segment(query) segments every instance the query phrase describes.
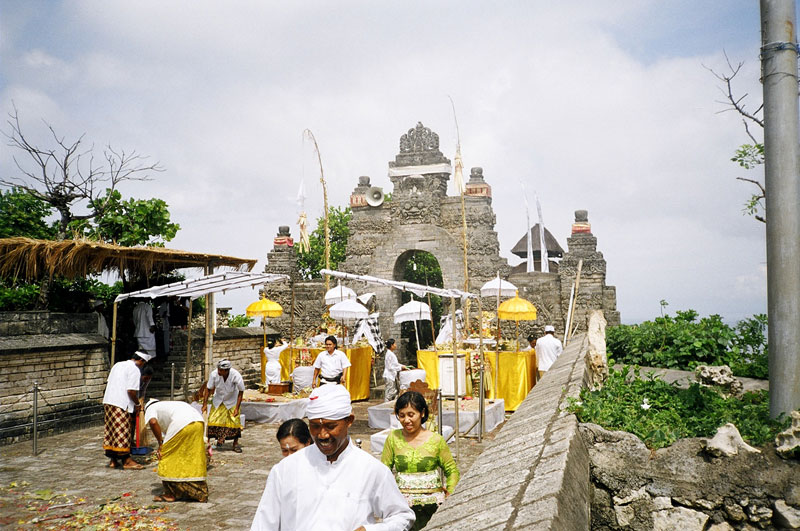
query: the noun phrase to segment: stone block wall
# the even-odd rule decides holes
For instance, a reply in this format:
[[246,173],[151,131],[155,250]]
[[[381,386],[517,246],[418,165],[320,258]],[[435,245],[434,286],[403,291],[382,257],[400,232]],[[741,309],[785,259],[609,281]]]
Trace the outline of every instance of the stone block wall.
[[37,432],[42,436],[73,430],[102,422],[103,416],[102,402],[108,371],[107,342],[102,336],[87,334],[63,334],[56,336],[31,335],[0,338],[0,445],[32,438],[33,422],[33,393],[34,381],[39,383],[38,414]]
[[90,334],[97,332],[97,316],[93,313],[69,313],[34,311],[20,311],[18,312],[0,312],[0,337],[4,336],[83,333]]
[[450,496],[434,515],[426,529],[457,529],[461,531],[531,529],[575,531],[590,528],[589,453],[579,433],[575,416],[564,411],[568,397],[577,397],[588,378],[585,359],[588,348],[587,336],[581,335],[574,339],[503,427],[491,445],[478,458],[461,480],[454,494]]

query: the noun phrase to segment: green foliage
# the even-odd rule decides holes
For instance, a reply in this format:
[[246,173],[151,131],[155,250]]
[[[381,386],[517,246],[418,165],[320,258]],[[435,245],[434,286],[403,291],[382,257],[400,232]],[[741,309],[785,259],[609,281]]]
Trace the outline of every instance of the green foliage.
[[638,435],[651,449],[668,446],[680,438],[693,437],[711,437],[719,427],[729,422],[737,426],[743,438],[754,445],[762,445],[774,439],[775,435],[787,427],[789,422],[786,418],[770,419],[768,391],[763,391],[745,393],[742,398],[725,398],[715,390],[693,383],[688,389],[682,389],[673,384],[669,384],[650,373],[642,377],[639,368],[624,367],[620,370],[610,369],[609,376],[602,389],[595,391],[584,389],[580,395],[580,400],[571,399],[568,409],[576,415],[581,422],[592,422],[611,430],[622,430]]
[[764,164],[764,143],[757,143],[755,144],[744,144],[739,147],[731,159],[731,161],[735,162],[745,169],[752,169],[759,165]]
[[171,222],[167,203],[161,199],[154,198],[145,200],[135,199],[122,200],[120,192],[116,190],[107,190],[105,196],[93,201],[91,205],[93,209],[104,212],[103,215],[92,220],[78,220],[70,223],[69,228],[72,232],[93,239],[125,246],[147,245],[152,246],[163,246],[165,241],[171,241],[181,226]]
[[235,327],[246,327],[250,325],[254,319],[250,317],[246,316],[246,314],[241,314],[239,315],[234,315],[229,318],[228,322],[228,326],[232,328]]
[[21,311],[32,310],[35,306],[39,296],[39,286],[34,284],[21,283],[3,279],[0,279],[0,311]]
[[52,214],[52,210],[48,204],[19,188],[12,188],[4,193],[0,189],[0,238],[17,237],[26,237],[36,239],[55,239],[57,231],[53,224],[48,224],[44,219]]
[[767,378],[766,315],[759,315],[741,321],[734,327],[725,324],[719,315],[713,315],[697,320],[698,314],[695,310],[677,311],[675,317],[665,315],[637,325],[623,325],[608,328],[606,334],[608,353],[621,363],[692,371],[697,365],[729,365],[736,375],[757,378]]
[[[402,277],[404,281],[437,287],[443,287],[443,280],[441,268],[435,256],[430,253],[420,251],[413,254],[406,262]],[[417,324],[421,345],[433,344],[433,337],[437,332],[439,321],[443,311],[443,303],[440,296],[431,294],[430,303],[433,316],[434,330],[432,334],[430,321],[419,321]],[[416,344],[416,338],[413,321],[401,324],[402,337],[408,337],[411,342],[409,348],[413,353],[419,348]],[[402,295],[402,302],[406,303],[412,299],[412,294],[405,291]],[[421,302],[428,303],[427,296]]]
[[[352,215],[350,208],[329,207],[330,252],[330,269],[336,269],[346,256],[346,247],[349,234],[349,228],[348,223]],[[309,234],[310,248],[309,253],[298,254],[298,270],[304,279],[320,278],[319,270],[325,268],[324,217],[320,217],[317,221],[317,227]]]
[[[121,281],[110,286],[94,278],[70,280],[59,278],[55,278],[50,287],[50,295],[48,310],[55,312],[88,312],[92,310],[91,301],[102,301],[106,307],[110,307],[117,295],[121,293],[123,288]],[[35,309],[40,289],[39,285],[5,279],[0,281],[0,311],[27,311]]]

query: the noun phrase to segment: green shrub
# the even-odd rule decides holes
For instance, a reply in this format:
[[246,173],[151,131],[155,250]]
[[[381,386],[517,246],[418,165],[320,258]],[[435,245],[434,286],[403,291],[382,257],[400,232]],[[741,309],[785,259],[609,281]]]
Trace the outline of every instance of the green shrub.
[[228,327],[246,327],[250,325],[254,318],[249,317],[244,314],[234,315],[228,318]]
[[[94,278],[69,280],[61,278],[55,278],[50,285],[48,310],[55,312],[88,312],[92,311],[91,301],[98,300],[103,302],[109,308],[122,289],[122,282],[117,282],[113,285],[108,285]],[[37,284],[19,281],[1,280],[0,285],[0,311],[29,311],[35,309],[41,287]]]
[[675,317],[667,315],[636,325],[623,325],[607,328],[607,352],[621,363],[692,371],[697,365],[730,365],[735,375],[759,378],[767,378],[766,316],[762,314],[741,321],[734,327],[725,324],[719,315],[713,315],[699,319],[696,310],[677,311]]
[[726,398],[713,389],[694,383],[686,390],[657,378],[650,372],[642,378],[639,367],[624,366],[621,370],[610,369],[609,376],[602,389],[597,391],[583,390],[579,400],[570,399],[569,410],[575,414],[581,422],[593,422],[607,429],[625,431],[638,435],[650,449],[668,446],[679,438],[694,437],[711,437],[719,427],[729,422],[737,426],[743,438],[754,445],[761,445],[773,440],[776,434],[788,426],[788,419],[771,420],[769,416],[769,400],[767,391],[750,392],[739,398],[732,397]]

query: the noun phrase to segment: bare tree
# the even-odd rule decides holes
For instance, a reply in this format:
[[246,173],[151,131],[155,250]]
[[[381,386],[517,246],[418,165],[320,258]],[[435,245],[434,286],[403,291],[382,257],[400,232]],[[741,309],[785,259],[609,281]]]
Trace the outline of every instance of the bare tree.
[[[52,147],[43,148],[30,142],[23,133],[16,106],[7,121],[11,131],[4,133],[8,140],[8,145],[21,151],[25,156],[23,161],[14,156],[14,161],[23,176],[8,178],[0,177],[0,184],[17,187],[47,203],[59,212],[58,239],[66,239],[69,225],[73,221],[101,218],[107,211],[111,194],[121,182],[128,180],[149,181],[147,173],[151,171],[163,171],[158,163],[150,164],[145,163],[147,158],[134,151],[117,150],[108,145],[104,148],[101,161],[95,161],[94,146],[85,146],[84,141],[85,133],[73,141],[67,141],[63,136],[59,136],[51,125],[45,122],[56,144]],[[80,214],[74,212],[74,208],[85,201],[88,213]]]
[[[764,163],[764,148],[763,141],[759,141],[751,131],[750,127],[753,123],[763,129],[763,102],[753,112],[748,109],[745,101],[749,94],[737,95],[733,88],[733,81],[740,72],[744,62],[734,65],[724,51],[728,71],[720,73],[710,68],[706,67],[723,85],[720,89],[725,99],[717,102],[723,104],[726,108],[720,112],[734,111],[740,115],[746,133],[751,140],[753,144],[744,144],[738,148],[732,160],[746,169],[751,169]],[[737,180],[754,184],[758,189],[758,193],[754,193],[745,203],[745,212],[751,215],[758,221],[766,223],[766,216],[765,202],[766,190],[764,184],[761,180],[742,177],[736,177]],[[765,211],[765,215],[759,215],[760,211]]]

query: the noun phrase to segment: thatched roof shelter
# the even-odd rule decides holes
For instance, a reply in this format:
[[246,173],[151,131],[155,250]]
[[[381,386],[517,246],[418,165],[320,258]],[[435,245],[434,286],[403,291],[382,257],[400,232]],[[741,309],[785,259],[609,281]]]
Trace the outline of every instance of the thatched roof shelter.
[[[559,258],[563,256],[564,251],[550,231],[545,227],[544,231],[545,237],[545,243],[547,247],[547,254],[549,258]],[[540,226],[537,222],[531,229],[533,254],[535,259],[539,259],[541,255],[540,242]],[[527,234],[520,239],[512,249],[511,252],[521,258],[527,258]]]
[[0,239],[0,276],[35,280],[47,277],[60,276],[68,278],[80,278],[113,270],[125,276],[149,276],[155,273],[168,272],[175,269],[208,267],[244,271],[251,271],[257,260],[202,253],[196,253],[158,247],[126,247],[84,239],[55,241],[17,237]]

